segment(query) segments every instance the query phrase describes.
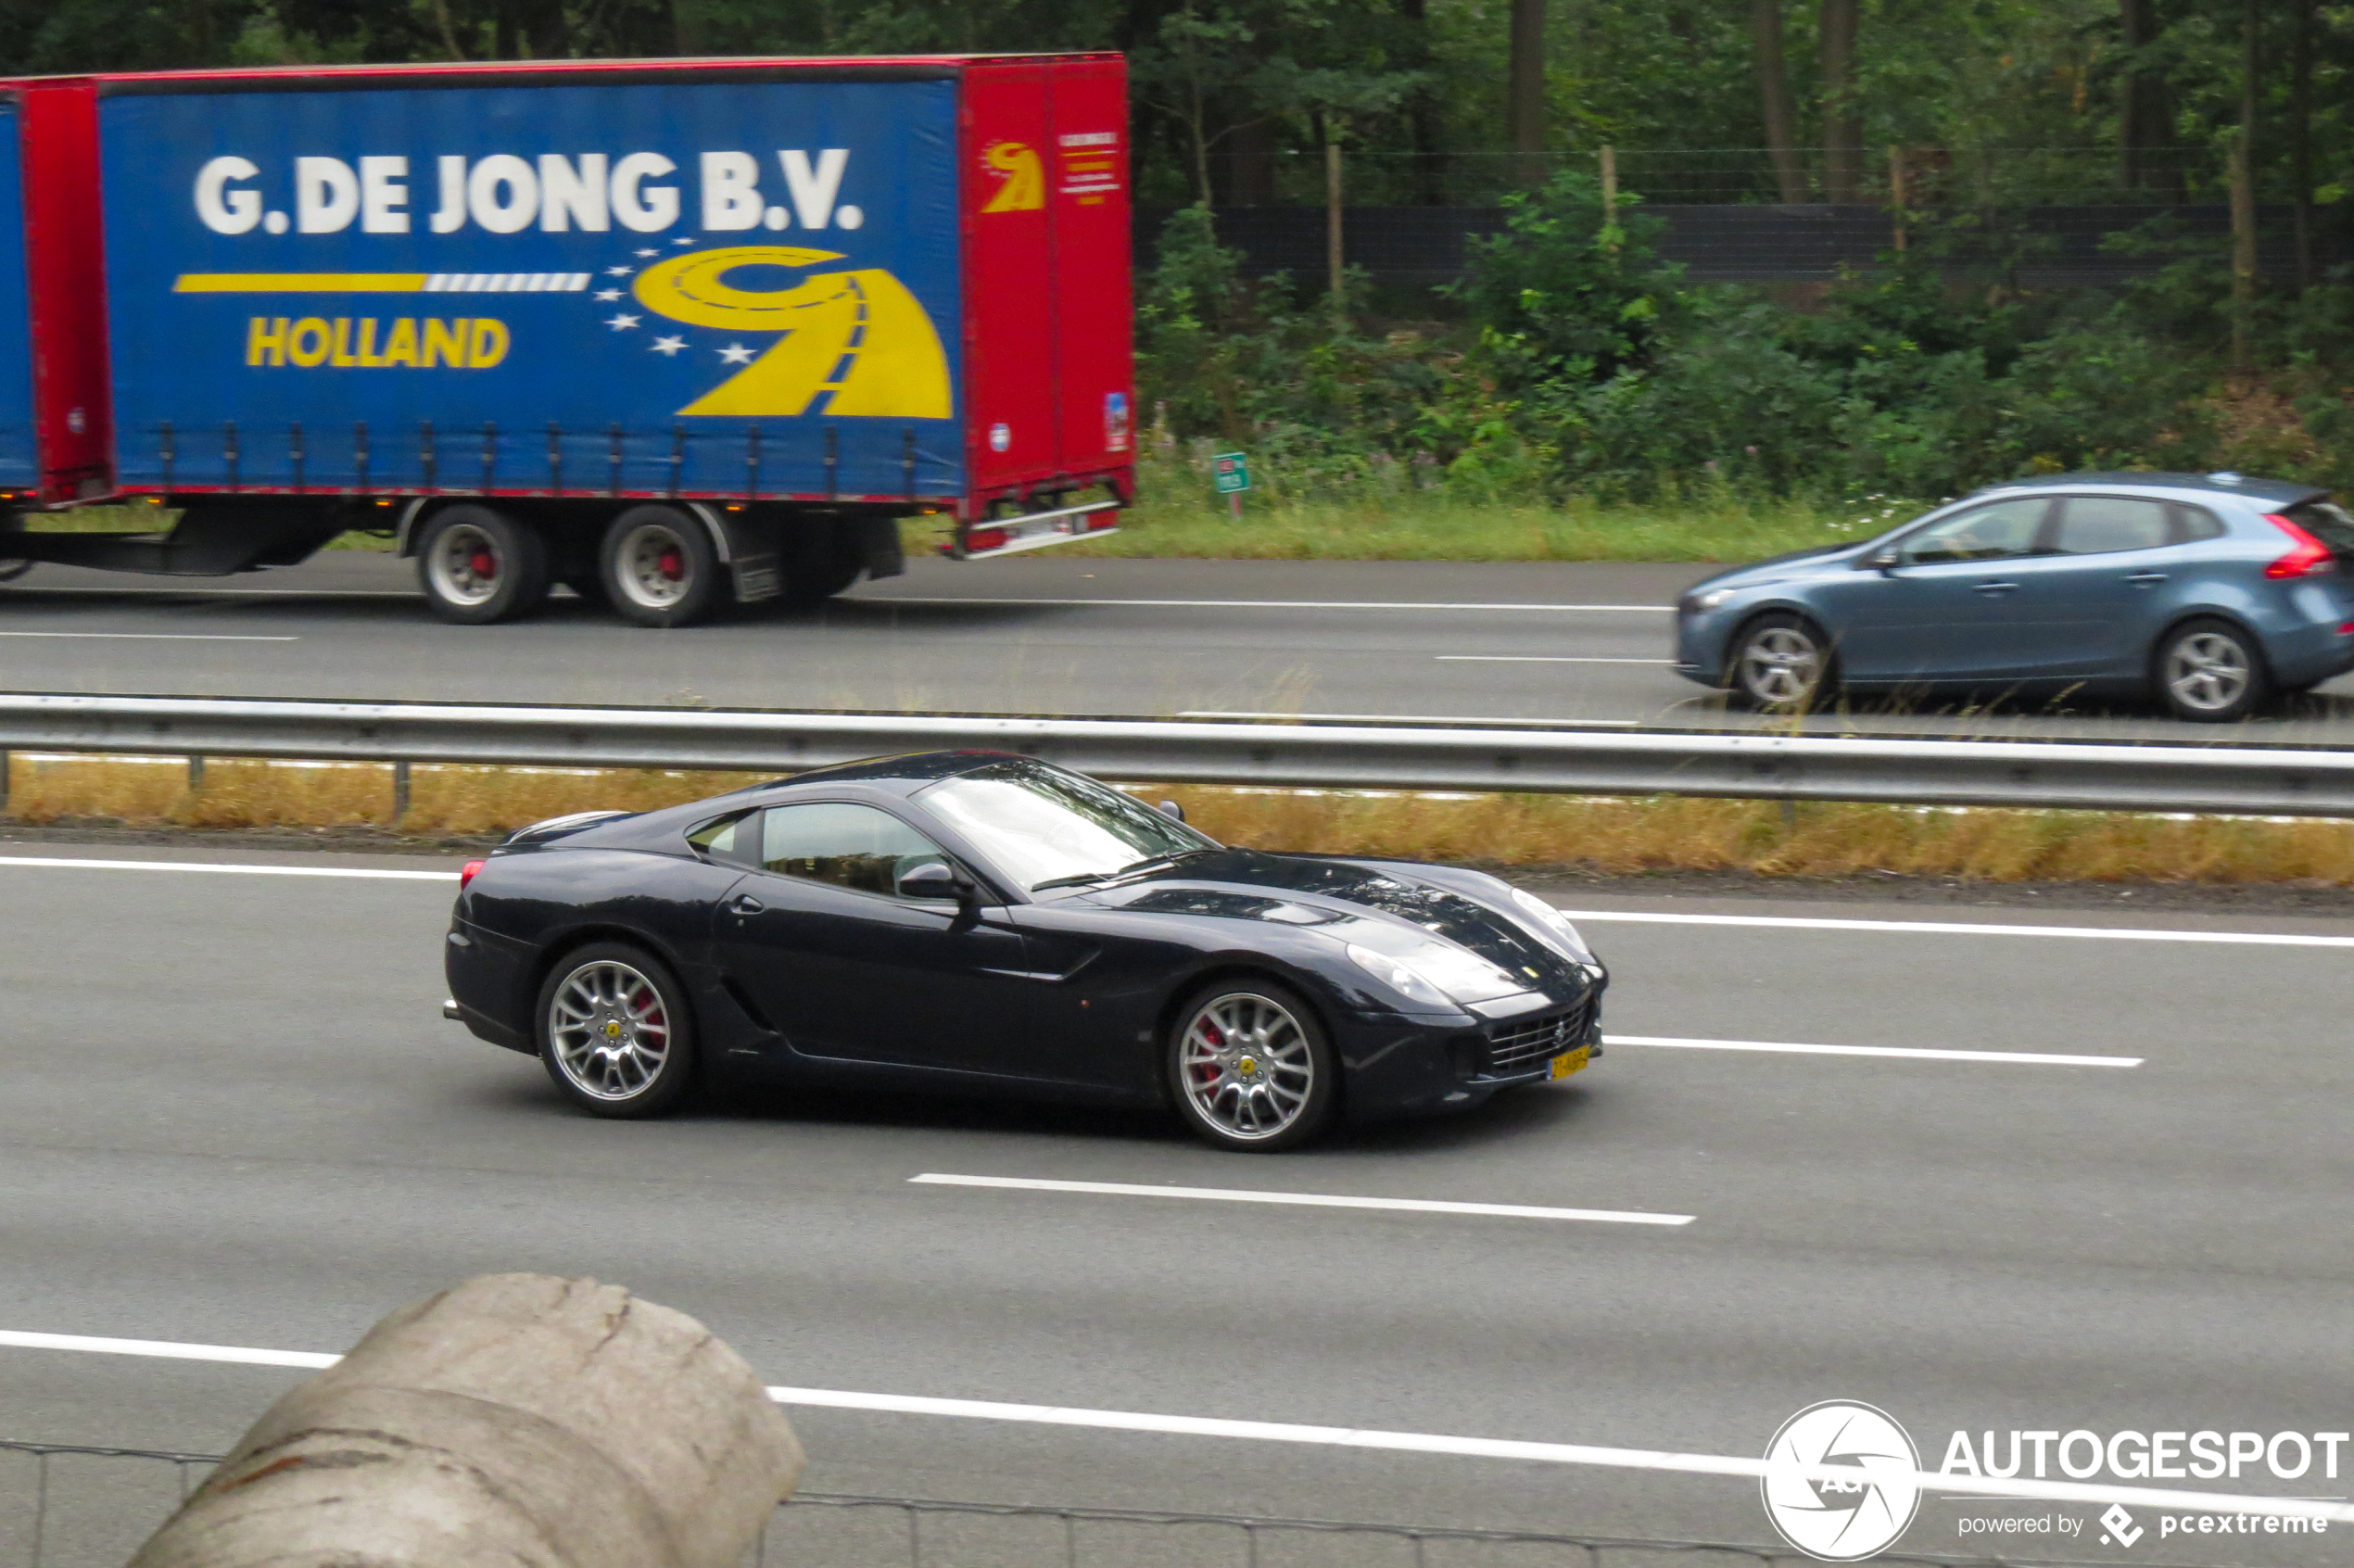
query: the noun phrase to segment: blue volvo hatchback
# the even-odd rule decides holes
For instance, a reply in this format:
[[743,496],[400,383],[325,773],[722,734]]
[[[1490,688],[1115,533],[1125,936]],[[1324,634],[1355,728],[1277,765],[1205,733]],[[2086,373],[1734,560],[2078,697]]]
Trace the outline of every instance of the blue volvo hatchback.
[[2150,694],[2184,720],[2222,723],[2246,716],[2273,695],[2301,691],[2354,667],[2354,516],[2314,487],[2217,474],[2075,474],[1990,487],[1868,541],[1803,551],[1723,573],[1691,588],[1679,601],[1675,666],[1688,679],[1730,689],[1736,702],[1771,709],[1803,709],[1843,689],[1920,691],[1971,689],[2036,696],[2069,690]]

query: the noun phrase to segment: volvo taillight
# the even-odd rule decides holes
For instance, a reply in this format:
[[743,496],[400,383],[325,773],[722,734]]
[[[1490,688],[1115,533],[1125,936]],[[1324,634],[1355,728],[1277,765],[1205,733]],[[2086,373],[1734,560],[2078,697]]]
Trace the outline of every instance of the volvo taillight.
[[2335,556],[2330,548],[2301,526],[2284,515],[2267,514],[2266,520],[2288,536],[2292,542],[2291,549],[2265,568],[2267,578],[2286,579],[2324,574],[2335,568]]

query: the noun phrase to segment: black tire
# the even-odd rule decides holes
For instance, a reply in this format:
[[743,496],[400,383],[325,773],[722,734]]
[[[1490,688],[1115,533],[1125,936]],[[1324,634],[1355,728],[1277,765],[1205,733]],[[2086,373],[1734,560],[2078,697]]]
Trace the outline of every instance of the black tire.
[[1317,1013],[1296,991],[1272,980],[1246,978],[1209,984],[1192,993],[1176,1012],[1164,1043],[1165,1070],[1172,1103],[1188,1129],[1213,1146],[1231,1151],[1270,1153],[1297,1148],[1321,1135],[1334,1119],[1341,1101],[1340,1064]]
[[2248,717],[2266,702],[2272,689],[2260,645],[2253,636],[2233,623],[2213,616],[2189,620],[2169,629],[2152,651],[2151,687],[2156,697],[2178,720],[2198,723],[2229,723]]
[[865,558],[850,528],[819,524],[804,525],[799,532],[788,535],[778,601],[781,608],[803,610],[813,608],[853,587],[866,569]]
[[1818,706],[1838,689],[1839,671],[1830,639],[1816,624],[1792,613],[1772,612],[1757,616],[1739,629],[1728,655],[1722,677],[1735,705],[1768,712],[1805,712]]
[[611,1119],[641,1119],[660,1116],[677,1107],[690,1092],[696,1075],[696,1023],[685,990],[671,969],[653,955],[627,942],[601,942],[567,953],[551,970],[537,997],[532,1026],[539,1056],[552,1081],[575,1105],[595,1116]]
[[681,627],[710,618],[728,600],[727,567],[719,559],[709,530],[702,521],[679,507],[652,502],[625,510],[606,529],[600,553],[599,578],[605,601],[626,620],[650,627]]
[[446,507],[428,517],[415,551],[421,586],[433,613],[445,621],[472,625],[490,624],[531,614],[544,603],[550,583],[547,545],[537,529],[496,509],[473,502]]

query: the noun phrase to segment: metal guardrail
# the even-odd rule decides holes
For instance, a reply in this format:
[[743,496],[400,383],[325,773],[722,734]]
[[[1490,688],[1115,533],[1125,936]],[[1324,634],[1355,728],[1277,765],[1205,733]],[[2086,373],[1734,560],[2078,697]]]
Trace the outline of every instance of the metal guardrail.
[[1021,752],[1105,777],[1132,781],[1365,789],[1698,796],[2354,817],[2354,752],[2301,748],[1830,738],[1755,733],[1558,730],[1308,723],[1271,724],[1109,718],[225,700],[0,693],[0,748],[104,752],[792,772],[872,755],[926,749],[975,748]]
[[[1813,1561],[1787,1547],[1192,1512],[800,1492],[780,1506],[745,1565],[811,1568],[1128,1568],[1144,1562],[1166,1568],[1654,1568],[1670,1560],[1703,1568],[1800,1568]],[[116,1568],[201,1482],[219,1456],[0,1439],[0,1560],[36,1568]],[[1963,1557],[1895,1551],[1871,1561],[1910,1568],[2096,1568],[2076,1560]]]

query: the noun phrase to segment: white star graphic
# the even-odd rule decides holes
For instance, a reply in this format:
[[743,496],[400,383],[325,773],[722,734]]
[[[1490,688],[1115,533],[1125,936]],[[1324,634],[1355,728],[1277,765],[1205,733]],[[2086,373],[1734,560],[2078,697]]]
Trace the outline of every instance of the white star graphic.
[[657,250],[650,248],[641,248],[633,253],[639,258],[651,258],[660,254]]
[[671,357],[687,347],[682,336],[664,336],[654,340],[650,347],[655,351],[663,353],[666,357]]
[[626,266],[614,266],[606,269],[607,275],[618,277],[628,276],[634,270]]
[[756,357],[754,350],[739,344],[732,344],[716,351],[723,361],[731,365],[747,363]]
[[594,297],[597,302],[618,302],[622,297],[622,291],[616,288],[609,288],[596,292]]
[[673,240],[673,244],[678,246],[689,246],[697,242],[694,237],[679,237]]
[[636,327],[642,318],[634,314],[617,313],[614,317],[608,319],[606,324],[617,331],[626,330]]

